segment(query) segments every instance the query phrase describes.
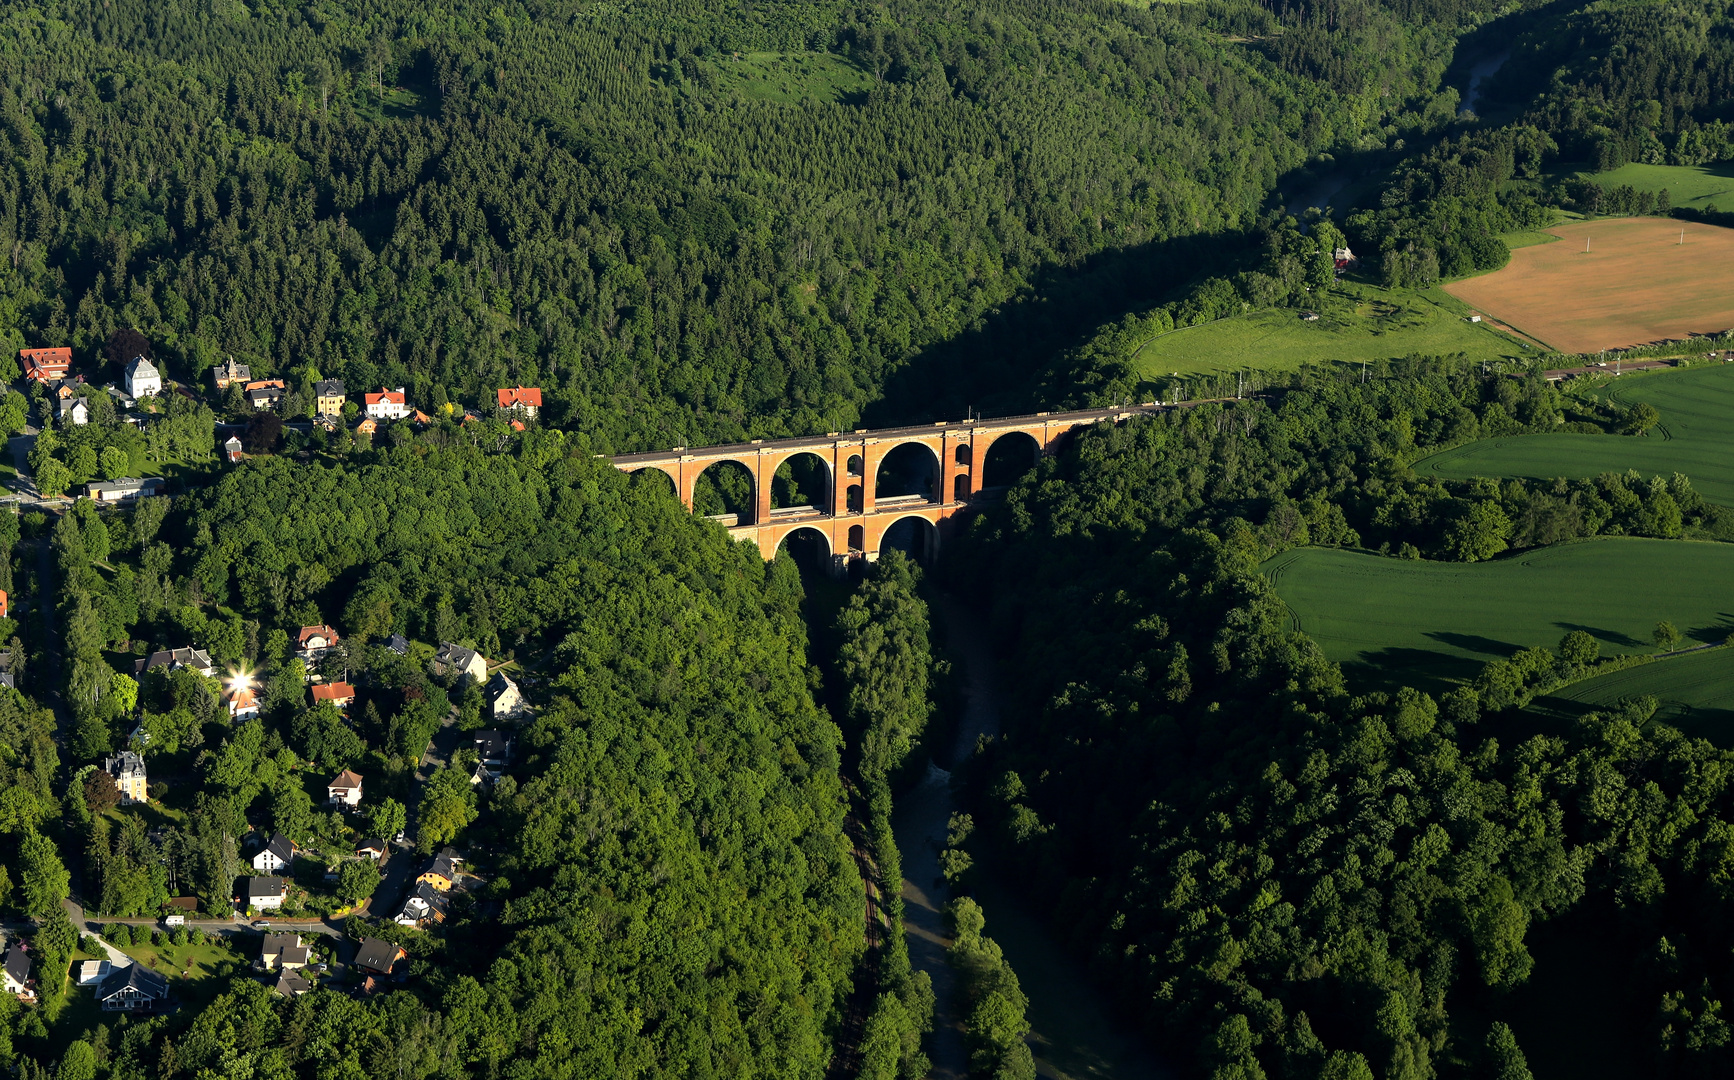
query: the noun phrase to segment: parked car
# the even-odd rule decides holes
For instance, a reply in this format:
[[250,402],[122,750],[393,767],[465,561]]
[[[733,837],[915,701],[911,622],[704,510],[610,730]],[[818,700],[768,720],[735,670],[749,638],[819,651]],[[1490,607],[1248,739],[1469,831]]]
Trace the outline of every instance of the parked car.
[[175,927],[184,926],[187,922],[185,915],[179,914],[170,914],[163,917],[163,923],[165,927]]
[[261,931],[268,931],[272,929],[272,924],[265,920],[256,920],[251,925],[253,929]]

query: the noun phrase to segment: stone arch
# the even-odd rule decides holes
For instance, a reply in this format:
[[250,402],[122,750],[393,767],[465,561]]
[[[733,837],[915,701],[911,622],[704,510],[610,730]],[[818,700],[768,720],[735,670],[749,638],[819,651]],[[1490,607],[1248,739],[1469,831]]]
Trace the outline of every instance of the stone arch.
[[971,448],[968,444],[960,444],[955,448],[954,455],[954,463],[959,466],[968,466],[971,462],[972,453]]
[[845,493],[846,497],[845,508],[848,513],[861,513],[864,507],[863,496],[863,486],[858,483],[848,485]]
[[859,524],[849,526],[847,537],[847,550],[851,555],[865,553],[865,527]]
[[776,467],[771,482],[771,505],[773,509],[808,506],[818,509],[829,509],[831,494],[830,466],[820,454],[810,451],[801,451],[785,457]]
[[679,495],[677,482],[667,469],[652,465],[643,467],[633,471],[628,474],[634,487],[649,490],[675,497]]
[[897,444],[880,458],[874,481],[875,502],[900,496],[921,495],[929,501],[939,501],[942,497],[942,469],[940,457],[931,446],[916,440]]
[[820,529],[808,525],[789,530],[783,537],[776,548],[778,557],[786,554],[793,559],[804,574],[827,574],[831,572],[832,555],[830,538]]
[[954,501],[961,502],[967,501],[971,497],[970,478],[967,473],[958,473],[953,478],[953,491],[952,496]]
[[708,464],[694,480],[692,510],[731,525],[750,525],[756,523],[757,485],[752,467],[747,462],[726,457]]
[[864,468],[864,460],[861,454],[852,454],[847,458],[846,467],[846,475],[850,477],[862,477]]
[[1037,439],[1023,431],[1008,431],[995,438],[982,456],[981,482],[983,487],[996,487],[1009,485],[1035,466],[1040,460],[1042,449]]
[[935,524],[922,515],[911,514],[899,518],[884,528],[880,535],[878,555],[882,556],[886,551],[895,549],[905,551],[918,562],[929,565],[937,555],[938,541],[938,531]]

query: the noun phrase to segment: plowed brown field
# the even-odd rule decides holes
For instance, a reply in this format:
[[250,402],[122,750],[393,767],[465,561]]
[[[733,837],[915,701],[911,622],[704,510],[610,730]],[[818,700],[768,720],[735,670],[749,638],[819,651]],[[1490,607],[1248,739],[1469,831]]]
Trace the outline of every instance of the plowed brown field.
[[1506,268],[1444,286],[1449,293],[1480,311],[1562,352],[1588,353],[1734,328],[1734,230],[1651,217],[1570,223],[1546,230],[1562,240],[1517,249]]

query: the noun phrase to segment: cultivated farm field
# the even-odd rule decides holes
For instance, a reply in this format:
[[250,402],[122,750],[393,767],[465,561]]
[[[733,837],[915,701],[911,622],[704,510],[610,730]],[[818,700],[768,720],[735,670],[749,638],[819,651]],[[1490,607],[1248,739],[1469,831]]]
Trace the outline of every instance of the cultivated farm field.
[[1734,507],[1734,365],[1718,365],[1621,377],[1607,386],[1608,399],[1625,406],[1647,401],[1661,413],[1661,423],[1644,437],[1561,433],[1483,439],[1423,458],[1413,465],[1417,472],[1456,479],[1480,476],[1543,479],[1558,477],[1585,478],[1633,469],[1645,476],[1686,474],[1700,494],[1715,502]]
[[1657,698],[1658,706],[1654,719],[1675,726],[1691,737],[1705,738],[1725,748],[1734,748],[1734,649],[1720,648],[1688,653],[1575,683],[1532,703],[1530,711],[1549,718],[1572,719],[1590,711],[1618,706],[1624,700],[1647,696]]
[[1583,629],[1599,639],[1604,655],[1651,652],[1650,633],[1659,619],[1672,622],[1693,642],[1721,641],[1734,631],[1734,545],[1634,538],[1603,538],[1538,549],[1485,563],[1469,564],[1404,560],[1336,549],[1306,548],[1287,552],[1266,562],[1263,568],[1296,621],[1353,680],[1378,685],[1409,684],[1433,692],[1476,677],[1484,663],[1532,646],[1553,648],[1568,631]]
[[1653,217],[1572,222],[1548,229],[1563,242],[1529,245],[1513,251],[1510,263],[1499,271],[1450,283],[1444,289],[1468,305],[1562,352],[1585,353],[1721,331],[1734,327],[1734,289],[1730,289],[1727,268],[1734,257],[1734,230]]

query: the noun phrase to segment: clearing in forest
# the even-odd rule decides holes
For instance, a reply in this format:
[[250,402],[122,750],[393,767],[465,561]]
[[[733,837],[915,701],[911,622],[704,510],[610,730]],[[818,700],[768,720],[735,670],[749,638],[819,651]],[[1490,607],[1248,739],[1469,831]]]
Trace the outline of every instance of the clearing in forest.
[[1444,289],[1467,304],[1562,352],[1588,353],[1717,332],[1734,327],[1734,290],[1729,289],[1727,267],[1734,256],[1734,230],[1655,217],[1563,223],[1547,230],[1563,242],[1519,247],[1503,270],[1447,284]]
[[1303,321],[1299,309],[1268,308],[1162,334],[1141,345],[1133,361],[1142,378],[1155,380],[1169,375],[1220,374],[1239,370],[1292,371],[1308,365],[1335,361],[1354,364],[1407,357],[1415,354],[1444,355],[1462,352],[1477,361],[1532,356],[1509,337],[1484,324],[1469,324],[1457,301],[1438,291],[1389,290],[1345,280],[1318,294],[1315,302],[1318,321]]
[[1607,172],[1560,170],[1552,175],[1555,180],[1569,177],[1596,184],[1605,190],[1628,186],[1636,190],[1654,193],[1667,190],[1673,207],[1687,206],[1700,210],[1734,210],[1734,166],[1727,163],[1691,166],[1676,166],[1632,163]]
[[1262,567],[1301,628],[1318,642],[1328,657],[1343,664],[1351,679],[1385,685],[1408,684],[1432,692],[1475,678],[1484,664],[1527,647],[1555,648],[1566,632],[1583,629],[1598,639],[1605,655],[1653,651],[1650,638],[1657,621],[1669,620],[1686,635],[1687,644],[1724,640],[1734,626],[1734,545],[1676,540],[1605,538],[1536,549],[1486,563],[1468,564],[1397,559],[1336,549],[1301,548],[1272,558]]
[[1563,688],[1532,703],[1530,712],[1545,718],[1570,720],[1594,710],[1617,707],[1622,701],[1647,696],[1656,698],[1658,705],[1654,720],[1672,725],[1691,737],[1707,739],[1723,748],[1734,748],[1734,650],[1719,648],[1690,653],[1589,679]]
[[1423,458],[1412,466],[1419,473],[1453,479],[1477,477],[1582,478],[1634,469],[1646,477],[1684,473],[1707,500],[1734,507],[1734,365],[1717,365],[1620,377],[1607,386],[1607,398],[1623,407],[1646,401],[1659,411],[1662,423],[1643,436],[1556,433],[1483,439]]

